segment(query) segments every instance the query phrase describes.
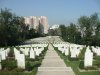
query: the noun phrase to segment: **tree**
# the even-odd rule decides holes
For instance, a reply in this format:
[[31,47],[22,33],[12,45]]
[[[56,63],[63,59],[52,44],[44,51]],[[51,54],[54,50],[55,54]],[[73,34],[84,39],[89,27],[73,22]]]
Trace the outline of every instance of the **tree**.
[[96,40],[96,36],[98,39],[98,35],[96,34],[99,34],[99,29],[100,31],[99,26],[100,23],[98,22],[100,21],[97,13],[92,14],[90,17],[84,16],[80,17],[78,21],[79,25],[81,29],[82,33],[84,33],[83,37],[82,37],[84,44],[89,45],[96,45],[96,43],[95,43],[97,39]]
[[60,27],[61,35],[62,39],[66,41],[66,29],[65,25],[60,25]]
[[55,28],[57,29],[49,29],[49,35],[52,36],[60,36],[61,34],[60,28]]
[[71,23],[70,22],[70,26],[67,26],[66,29],[66,33],[67,41],[69,42],[76,43],[80,43],[81,35],[78,28],[75,24]]
[[26,29],[22,27],[24,26],[25,28],[26,26],[23,21],[23,18],[15,15],[16,14],[11,13],[9,9],[6,8],[5,10],[1,9],[0,16],[0,46],[6,46],[11,45],[15,45],[20,43],[23,42],[23,37],[19,35],[24,31],[22,30],[24,30]]

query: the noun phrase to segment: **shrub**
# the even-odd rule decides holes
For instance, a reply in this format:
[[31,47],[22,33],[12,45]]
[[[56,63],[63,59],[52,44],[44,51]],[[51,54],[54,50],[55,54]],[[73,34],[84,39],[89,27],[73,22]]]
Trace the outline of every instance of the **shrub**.
[[34,67],[38,67],[42,64],[41,63],[40,61],[36,61],[32,62],[31,61],[27,61],[26,64],[26,70],[31,71]]
[[9,60],[11,61],[7,60],[2,60],[1,64],[3,69],[6,70],[12,70],[17,67],[17,62],[14,60]]
[[41,61],[35,61],[33,65],[35,66],[33,67],[39,67],[41,65]]
[[98,69],[94,66],[90,67],[85,67],[85,70],[96,70]]
[[9,57],[13,57],[14,55],[14,51],[12,46],[10,49],[10,51],[8,55]]
[[93,65],[98,67],[99,69],[100,67],[100,60],[95,60],[94,62],[93,60]]
[[84,69],[84,61],[80,61],[79,67],[80,69]]
[[83,48],[80,54],[79,53],[79,58],[80,60],[84,60],[84,56],[85,54],[86,48]]
[[26,63],[26,70],[30,71],[31,69],[32,71],[33,67],[29,61],[27,62]]
[[100,60],[100,56],[94,56],[95,61],[96,60]]
[[15,68],[14,71],[19,72],[23,72],[25,70],[21,68]]

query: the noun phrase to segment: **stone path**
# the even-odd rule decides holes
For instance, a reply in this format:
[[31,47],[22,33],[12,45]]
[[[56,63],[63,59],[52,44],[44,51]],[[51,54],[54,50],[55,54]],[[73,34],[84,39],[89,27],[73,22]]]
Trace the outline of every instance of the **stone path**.
[[66,67],[65,63],[64,62],[60,57],[59,55],[58,57],[58,55],[50,43],[48,49],[48,50],[46,54],[44,60],[43,58],[42,64],[39,68],[38,66],[38,70],[37,75],[75,75],[71,68],[72,67]]

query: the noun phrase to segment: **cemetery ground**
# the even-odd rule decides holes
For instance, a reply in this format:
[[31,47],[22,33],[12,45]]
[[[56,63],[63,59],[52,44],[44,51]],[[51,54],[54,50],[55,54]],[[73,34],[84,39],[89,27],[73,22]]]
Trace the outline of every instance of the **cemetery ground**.
[[[48,37],[44,37],[40,38],[32,39],[26,42],[25,45],[22,45],[14,47],[4,48],[0,48],[0,75],[34,75],[38,74],[39,70],[39,66],[40,68],[43,64],[42,63],[45,58],[44,56],[48,56],[48,55],[52,56],[52,58],[54,58],[52,54],[54,53],[54,54],[56,53],[58,59],[59,56],[59,59],[66,65],[63,67],[70,67],[72,72],[73,70],[74,72],[74,74],[77,75],[100,75],[100,47],[92,47],[94,46],[89,47],[89,46],[87,47],[83,45],[80,45],[66,42],[62,41],[60,37],[56,36],[50,36]],[[55,64],[51,61],[49,63],[50,65],[46,65],[47,68],[48,66],[53,67],[57,66],[56,67],[56,69],[60,69],[58,67],[62,65],[60,62],[61,65],[55,66],[58,64],[58,63],[52,66],[49,66],[53,64]],[[69,69],[66,74],[65,72],[64,75],[68,75],[68,74]],[[59,74],[59,75],[63,75],[60,71]],[[55,75],[54,72],[53,74],[49,74],[51,75]],[[51,45],[53,47],[50,47],[50,43]],[[47,60],[46,64],[49,62]],[[46,75],[50,72],[45,72],[47,73]],[[49,56],[50,60],[51,60],[51,56],[50,58]],[[57,61],[57,59],[54,60]],[[43,72],[42,75],[44,75]]]
[[[75,74],[76,75],[100,75],[100,56],[95,56],[94,59],[96,60],[93,61],[93,65],[96,65],[96,67],[92,67],[84,68],[83,57],[84,53],[86,49],[84,48],[82,53],[81,53],[79,58],[70,58],[70,56],[65,56],[67,55],[63,54],[59,51],[58,50],[57,46],[56,48],[55,46],[55,50],[58,54],[64,61],[66,65],[71,67],[73,70]],[[99,67],[99,70],[96,70],[97,67]]]
[[[2,70],[0,70],[0,75],[36,75],[38,67],[40,66],[42,61],[44,58],[46,52],[48,48],[49,47],[45,47],[41,54],[40,55],[35,57],[35,59],[30,59],[29,56],[25,56],[25,69],[19,68],[17,66],[17,62],[14,58],[14,49],[15,47],[11,47],[10,48],[10,53],[9,53],[7,58],[5,59],[7,60],[2,60],[1,64],[2,66]],[[17,50],[18,48],[19,50],[19,47],[16,47]]]

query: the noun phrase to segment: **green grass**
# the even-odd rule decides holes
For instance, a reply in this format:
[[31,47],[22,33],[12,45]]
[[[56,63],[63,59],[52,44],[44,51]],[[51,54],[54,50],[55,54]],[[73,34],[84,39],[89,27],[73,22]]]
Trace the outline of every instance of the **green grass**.
[[[55,49],[58,54],[64,61],[66,65],[72,68],[75,74],[76,75],[100,75],[100,71],[96,71],[84,72],[79,72],[79,66],[81,61],[76,61],[78,60],[74,61],[70,61],[68,60],[68,56],[66,56],[59,51],[58,50],[56,47]],[[83,58],[83,57],[82,56],[82,58]]]

